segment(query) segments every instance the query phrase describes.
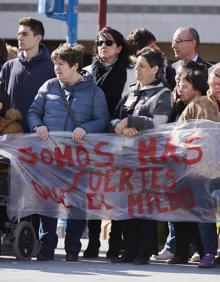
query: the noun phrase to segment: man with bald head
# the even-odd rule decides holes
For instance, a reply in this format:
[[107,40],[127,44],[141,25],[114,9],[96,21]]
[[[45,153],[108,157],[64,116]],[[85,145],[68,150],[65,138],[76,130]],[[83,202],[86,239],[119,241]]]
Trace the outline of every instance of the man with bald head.
[[189,27],[185,26],[187,27],[179,27],[175,32],[173,36],[172,44],[172,48],[174,52],[175,58],[179,60],[178,61],[172,64],[170,68],[167,69],[167,79],[172,89],[174,88],[175,84],[175,78],[176,70],[178,70],[181,66],[181,65],[187,61],[192,60],[199,64],[204,65],[208,68],[212,65],[211,64],[202,60],[198,54],[198,47],[200,43],[200,39],[199,34],[195,28]]
[[[173,36],[172,44],[172,48],[174,52],[175,57],[177,61],[171,65],[168,65],[166,69],[166,78],[172,90],[176,84],[175,77],[177,73],[180,75],[182,71],[184,65],[189,61],[193,61],[200,65],[202,65],[207,68],[211,67],[211,64],[202,60],[198,54],[198,47],[200,43],[200,38],[197,30],[191,27],[183,27],[179,27],[175,32]],[[172,260],[174,255],[176,246],[175,241],[175,235],[173,223],[169,222],[168,225],[169,233],[163,249],[156,255],[153,256],[152,259],[157,260],[165,260],[170,259]],[[178,97],[175,97],[174,102],[175,102]]]

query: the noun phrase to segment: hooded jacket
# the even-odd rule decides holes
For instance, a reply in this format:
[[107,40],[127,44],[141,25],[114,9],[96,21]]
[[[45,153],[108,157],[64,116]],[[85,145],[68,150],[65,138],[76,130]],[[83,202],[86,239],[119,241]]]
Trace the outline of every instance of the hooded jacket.
[[21,113],[23,118],[22,123],[25,132],[28,132],[28,127],[26,118],[26,114],[36,95],[39,89],[45,81],[51,78],[55,77],[53,64],[50,57],[48,49],[42,44],[40,44],[39,50],[38,54],[30,59],[25,58],[23,55],[23,51],[19,52],[18,57],[7,62],[3,66],[0,75],[0,88],[4,89],[8,93],[10,97],[10,101],[11,107],[18,109]]
[[62,88],[66,94],[68,92],[68,101],[77,122],[73,123],[73,122],[65,105],[63,95],[61,89],[61,82],[55,78],[47,81],[40,89],[35,99],[28,112],[28,119],[30,128],[33,132],[34,127],[45,125],[49,131],[73,131],[77,126],[84,128],[87,133],[96,133],[107,132],[109,121],[109,117],[106,99],[102,90],[95,84],[91,75],[86,73],[83,80],[73,85],[68,85],[62,84]]
[[[138,130],[144,130],[149,129],[168,122],[168,120],[172,112],[173,107],[171,97],[171,91],[165,85],[162,81],[156,81],[156,82],[146,86],[141,90],[139,90],[139,84],[134,85],[130,86],[130,90],[129,94],[122,99],[118,106],[116,110],[116,117],[122,119],[128,116],[128,127],[132,127]],[[116,119],[112,121],[113,128],[119,120]]]
[[[21,124],[21,115],[19,111],[15,109],[11,109],[7,110],[5,115],[4,117],[0,116],[0,135],[6,134],[17,133],[22,133],[23,131]],[[6,172],[8,171],[9,161],[8,159],[2,156],[0,156],[0,172]]]
[[0,117],[0,133],[1,135],[5,134],[16,133],[22,133],[23,131],[21,125],[21,115],[19,111],[15,109],[10,109],[6,112],[5,117]]

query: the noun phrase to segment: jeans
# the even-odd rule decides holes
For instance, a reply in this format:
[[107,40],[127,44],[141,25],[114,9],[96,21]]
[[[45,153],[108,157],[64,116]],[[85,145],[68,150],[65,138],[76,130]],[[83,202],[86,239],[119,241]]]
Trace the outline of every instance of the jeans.
[[174,254],[176,250],[175,235],[174,226],[172,222],[168,222],[168,230],[169,232],[165,243],[164,248],[165,249],[169,251]]
[[[73,253],[77,254],[79,253],[81,248],[81,244],[80,240],[83,234],[85,228],[86,222],[87,221],[83,220],[68,219],[67,222],[65,241],[65,249],[66,253]],[[57,220],[58,219],[49,217],[43,216],[41,216],[42,230],[42,236],[41,238],[42,248],[54,251],[57,246],[58,241],[58,237],[56,233],[57,224]]]
[[199,223],[199,228],[201,239],[205,254],[212,254],[216,255],[217,254],[218,242],[216,224],[214,223]]

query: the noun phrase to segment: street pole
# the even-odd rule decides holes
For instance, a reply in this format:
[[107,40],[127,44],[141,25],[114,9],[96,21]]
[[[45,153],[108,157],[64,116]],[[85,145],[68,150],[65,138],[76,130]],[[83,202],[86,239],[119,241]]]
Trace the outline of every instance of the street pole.
[[66,38],[67,43],[76,43],[77,41],[77,30],[78,12],[78,0],[70,0],[68,1],[67,10],[67,40]]
[[98,11],[98,30],[100,30],[104,27],[106,26],[106,22],[107,8],[107,0],[99,0]]

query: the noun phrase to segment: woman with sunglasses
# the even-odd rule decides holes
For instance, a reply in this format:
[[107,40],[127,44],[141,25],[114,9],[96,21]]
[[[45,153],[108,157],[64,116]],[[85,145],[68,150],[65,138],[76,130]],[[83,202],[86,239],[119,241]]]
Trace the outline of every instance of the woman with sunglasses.
[[[98,32],[96,40],[95,51],[95,56],[93,59],[92,64],[84,68],[91,73],[96,83],[103,91],[106,97],[110,117],[113,118],[114,111],[123,94],[123,91],[127,90],[125,85],[127,78],[127,69],[130,68],[129,54],[126,40],[120,32],[110,27],[105,27]],[[89,243],[87,248],[84,253],[84,257],[89,258],[93,258],[98,257],[100,244],[99,238],[101,230],[101,220],[89,220],[88,224],[89,234]],[[107,258],[111,258],[118,255],[121,248],[122,239],[120,221],[112,221],[109,243],[109,249],[107,253]]]
[[[114,130],[117,134],[128,137],[132,137],[138,135],[142,130],[146,130],[168,122],[169,117],[172,111],[172,105],[171,92],[161,77],[164,64],[164,57],[161,51],[146,47],[137,53],[137,58],[135,66],[135,72],[137,83],[130,86],[128,95],[123,98],[116,109],[116,118],[111,122]],[[147,264],[151,255],[158,249],[157,230],[157,223],[155,220],[151,220],[140,218],[133,218],[131,219],[122,220],[122,225],[124,238],[125,250],[124,254],[120,257],[113,259],[112,262],[119,263],[125,263],[132,262],[135,264]]]

